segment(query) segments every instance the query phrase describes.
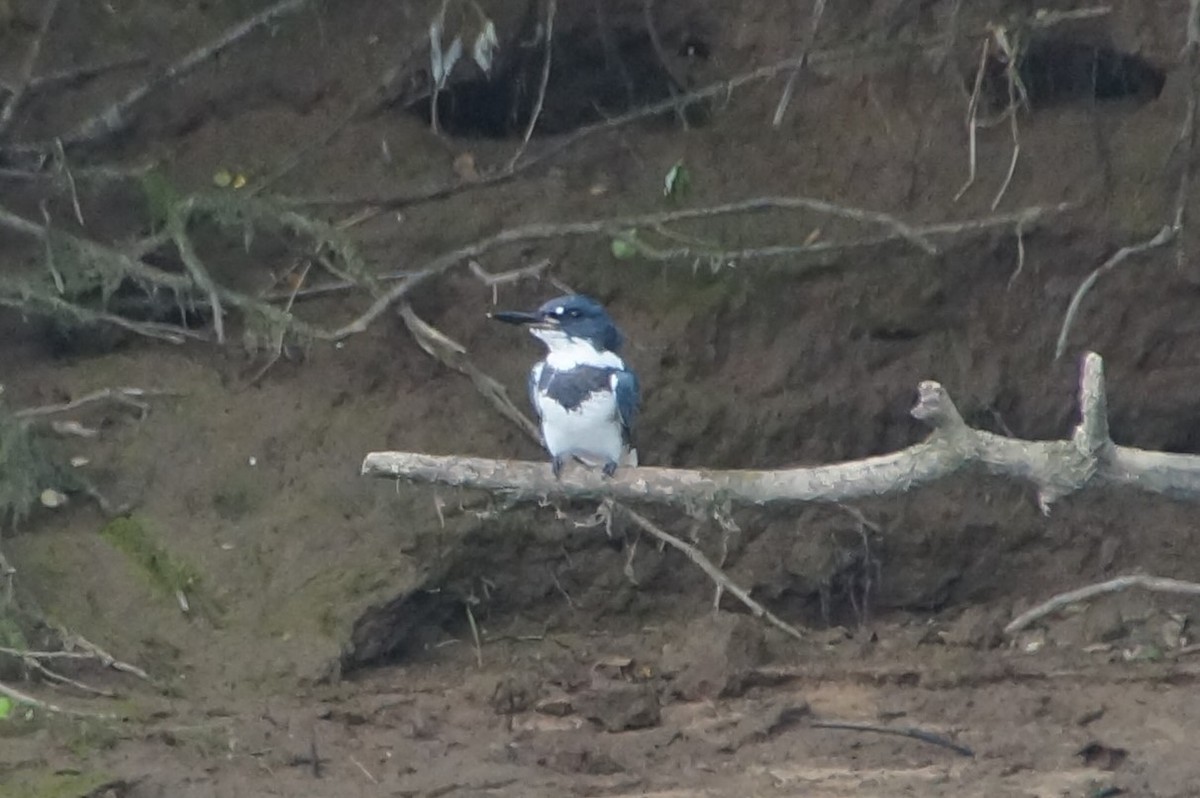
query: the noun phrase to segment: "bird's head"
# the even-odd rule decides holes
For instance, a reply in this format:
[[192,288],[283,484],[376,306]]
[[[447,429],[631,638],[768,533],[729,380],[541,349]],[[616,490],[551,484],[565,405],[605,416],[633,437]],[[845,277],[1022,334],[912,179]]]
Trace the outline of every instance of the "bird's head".
[[491,314],[491,318],[508,323],[530,325],[531,333],[553,348],[555,344],[571,340],[586,341],[599,351],[618,352],[624,339],[602,305],[590,297],[576,294],[560,297],[546,302],[534,312],[502,311]]

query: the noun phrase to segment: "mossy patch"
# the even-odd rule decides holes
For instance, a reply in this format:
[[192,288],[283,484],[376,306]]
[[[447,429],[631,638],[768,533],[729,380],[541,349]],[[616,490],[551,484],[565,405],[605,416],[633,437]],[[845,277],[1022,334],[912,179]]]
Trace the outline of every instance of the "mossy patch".
[[29,644],[18,620],[7,610],[0,607],[0,646],[13,649],[24,650],[29,649]]
[[204,590],[200,573],[193,567],[172,554],[163,546],[140,518],[129,516],[114,519],[102,528],[101,537],[126,556],[137,569],[144,574],[151,586],[172,601],[177,601],[180,595],[185,597],[190,607],[210,620],[216,621],[221,614],[220,609]]
[[7,798],[78,798],[96,794],[107,785],[115,784],[119,781],[108,774],[100,772],[40,771],[24,774],[18,773],[11,777],[12,781],[6,784],[3,793]]

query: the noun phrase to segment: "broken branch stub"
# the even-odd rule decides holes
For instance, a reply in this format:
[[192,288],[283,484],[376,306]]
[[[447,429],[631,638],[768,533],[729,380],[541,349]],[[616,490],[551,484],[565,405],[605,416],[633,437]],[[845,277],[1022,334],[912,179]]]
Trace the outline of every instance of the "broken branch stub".
[[1071,441],[1027,441],[971,428],[965,423],[946,390],[937,382],[921,382],[912,415],[934,428],[927,440],[891,454],[827,465],[773,470],[703,470],[645,467],[620,469],[612,479],[597,472],[573,468],[556,481],[546,463],[399,452],[371,452],[363,459],[362,475],[479,489],[506,494],[517,500],[538,500],[546,497],[607,498],[691,507],[729,502],[758,505],[815,502],[837,502],[900,493],[941,479],[969,465],[979,465],[991,474],[1033,482],[1038,491],[1038,504],[1045,513],[1058,498],[1088,487],[1127,485],[1179,499],[1200,500],[1200,456],[1149,451],[1115,445],[1108,437],[1101,356],[1089,352],[1084,360],[1080,394],[1082,416]]

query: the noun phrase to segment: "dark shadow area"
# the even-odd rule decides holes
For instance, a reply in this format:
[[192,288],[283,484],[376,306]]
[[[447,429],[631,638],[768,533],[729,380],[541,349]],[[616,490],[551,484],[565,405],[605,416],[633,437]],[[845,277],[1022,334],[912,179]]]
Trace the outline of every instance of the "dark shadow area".
[[[1166,72],[1140,56],[1121,52],[1110,47],[1061,39],[1047,38],[1030,41],[1020,54],[1018,73],[1027,93],[1032,108],[1039,109],[1083,101],[1133,100],[1139,104],[1157,99],[1165,85]],[[1000,58],[994,57],[988,61],[983,88],[984,95],[993,109],[1002,109],[1008,104],[1009,98],[1005,62]]]
[[[663,66],[647,31],[635,28],[614,28],[601,35],[593,27],[585,27],[554,34],[551,71],[535,135],[547,136],[560,135],[649,104],[660,102],[685,91]],[[516,53],[489,78],[475,70],[471,77],[454,81],[438,93],[438,123],[446,134],[457,137],[498,139],[522,136],[535,107],[542,76],[544,48],[540,43],[528,43],[520,38],[502,47]],[[705,113],[701,103],[683,109],[689,124],[702,124]],[[432,98],[426,97],[414,105],[414,112],[429,123]],[[685,44],[688,54],[709,53],[706,43],[690,39]],[[663,113],[659,119],[673,120],[677,111]]]

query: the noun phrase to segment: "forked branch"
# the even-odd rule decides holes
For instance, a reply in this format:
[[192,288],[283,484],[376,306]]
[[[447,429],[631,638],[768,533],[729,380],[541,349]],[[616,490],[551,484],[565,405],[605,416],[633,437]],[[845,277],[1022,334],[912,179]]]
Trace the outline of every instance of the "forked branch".
[[694,507],[730,502],[756,505],[813,502],[839,502],[898,493],[942,479],[972,464],[993,474],[1031,481],[1037,487],[1039,506],[1047,513],[1054,501],[1075,491],[1104,484],[1127,485],[1179,499],[1200,500],[1200,456],[1156,452],[1115,445],[1108,437],[1102,359],[1091,352],[1084,359],[1080,393],[1082,418],[1070,441],[1029,441],[1005,437],[967,426],[944,388],[934,381],[921,382],[912,415],[933,427],[933,433],[923,442],[891,454],[829,465],[775,470],[700,470],[644,467],[621,469],[614,478],[604,478],[598,471],[568,470],[560,482],[554,479],[547,464],[402,452],[372,452],[365,457],[361,471],[363,475],[481,489],[504,493],[523,501],[546,497],[607,498]]

